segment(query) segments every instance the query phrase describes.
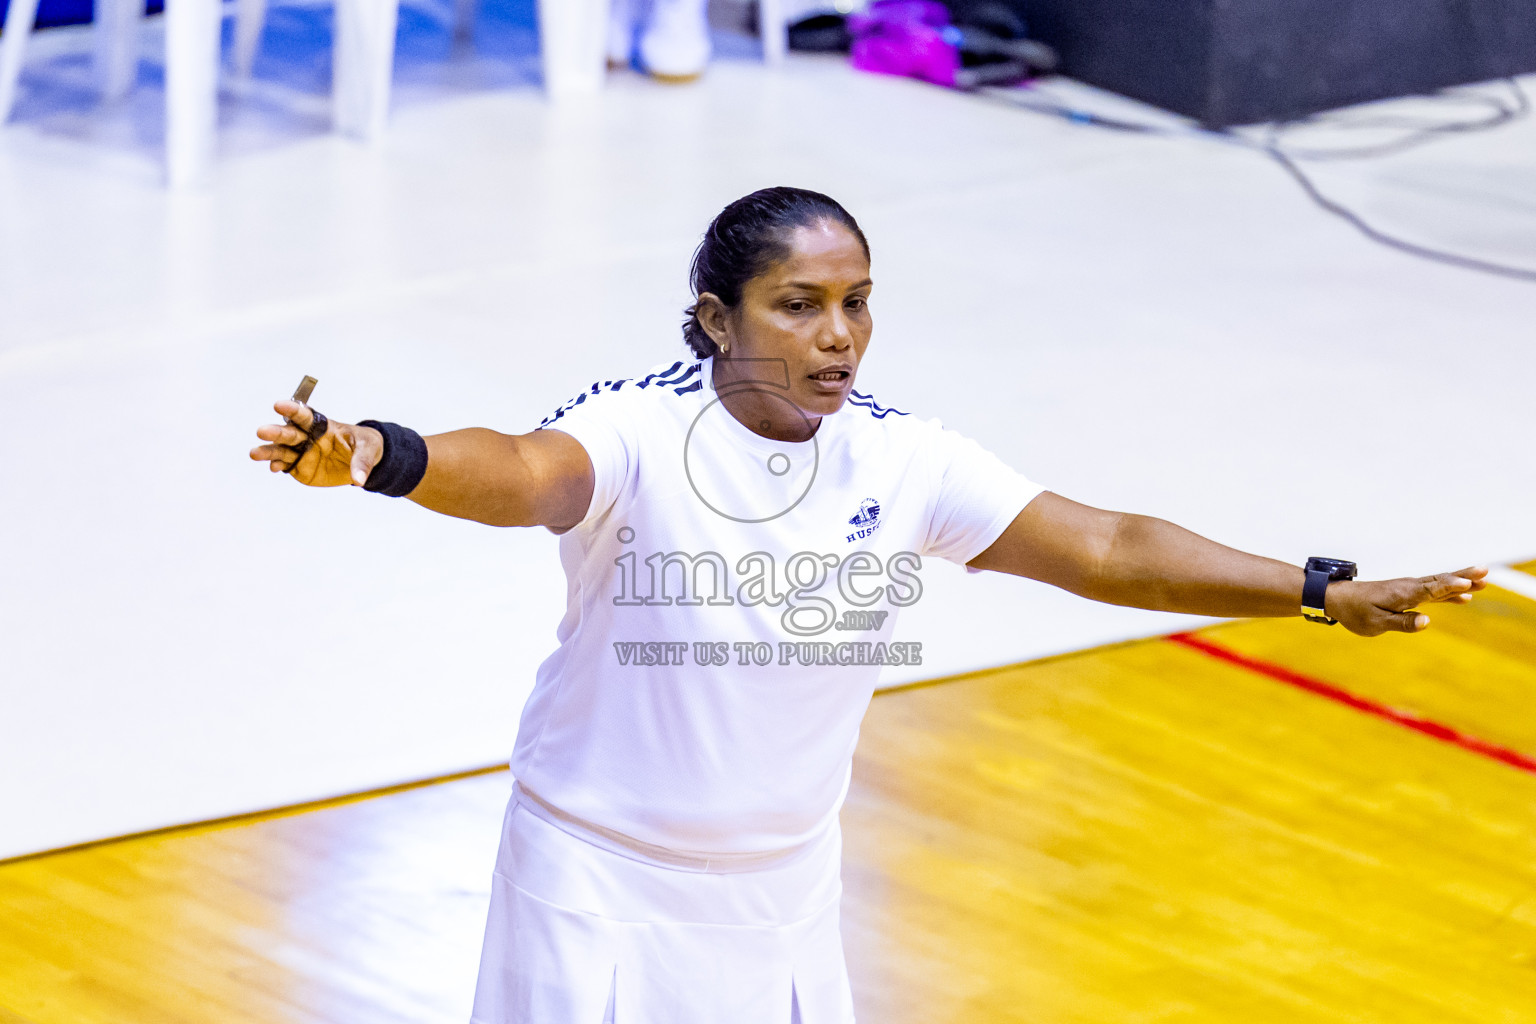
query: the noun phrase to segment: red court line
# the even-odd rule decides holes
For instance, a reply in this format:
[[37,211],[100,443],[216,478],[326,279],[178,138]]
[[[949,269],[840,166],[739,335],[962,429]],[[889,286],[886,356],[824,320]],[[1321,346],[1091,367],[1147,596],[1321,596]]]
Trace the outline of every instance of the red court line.
[[1501,762],[1526,772],[1536,774],[1536,760],[1517,752],[1464,734],[1446,725],[1354,695],[1328,683],[1293,671],[1282,666],[1252,658],[1191,633],[1180,633],[1167,636],[1168,640],[1218,659],[1298,688],[1472,752]]

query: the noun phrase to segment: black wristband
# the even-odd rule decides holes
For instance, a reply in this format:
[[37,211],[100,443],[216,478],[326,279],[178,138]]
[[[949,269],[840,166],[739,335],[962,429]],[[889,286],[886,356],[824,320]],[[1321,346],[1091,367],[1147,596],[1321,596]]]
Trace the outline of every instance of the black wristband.
[[364,419],[357,425],[374,428],[383,435],[383,453],[379,462],[372,470],[363,486],[365,490],[395,497],[407,496],[419,484],[426,471],[428,463],[428,449],[422,436],[413,430],[395,423]]

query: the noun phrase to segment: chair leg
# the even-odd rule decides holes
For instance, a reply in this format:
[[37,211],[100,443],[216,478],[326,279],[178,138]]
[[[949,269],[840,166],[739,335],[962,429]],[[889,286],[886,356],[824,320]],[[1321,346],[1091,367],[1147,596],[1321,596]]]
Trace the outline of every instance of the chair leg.
[[381,137],[387,123],[398,17],[398,0],[337,0],[333,70],[333,120],[336,131],[366,141],[374,141]]
[[455,0],[453,18],[453,34],[455,39],[462,40],[468,40],[473,37],[476,18],[478,13],[479,4],[478,0]]
[[600,91],[605,77],[608,21],[608,0],[538,0],[538,10],[541,56],[546,93],[552,98],[568,95],[592,94]]
[[758,11],[759,31],[762,43],[765,63],[776,65],[783,62],[787,49],[787,21],[785,16],[783,0],[758,0]]
[[237,78],[244,80],[250,78],[264,27],[268,9],[268,0],[237,0],[236,9],[235,32],[233,47],[233,64]]
[[174,0],[166,5],[166,135],[168,182],[175,188],[204,183],[212,169],[217,111],[218,74],[222,9],[219,0]]
[[26,43],[34,25],[38,0],[11,0],[5,21],[3,34],[0,38],[0,125],[8,119],[14,103],[17,85],[23,62]]
[[96,13],[93,34],[95,67],[103,101],[107,103],[117,102],[127,95],[136,80],[139,51],[139,28],[145,13],[145,0],[96,0]]

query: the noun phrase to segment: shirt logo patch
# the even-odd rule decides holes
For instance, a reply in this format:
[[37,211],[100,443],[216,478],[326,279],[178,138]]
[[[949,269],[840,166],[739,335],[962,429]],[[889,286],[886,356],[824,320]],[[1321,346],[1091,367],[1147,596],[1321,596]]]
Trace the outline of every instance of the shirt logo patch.
[[874,498],[866,498],[861,503],[857,512],[847,521],[858,529],[848,535],[846,539],[849,542],[865,538],[877,530],[880,525],[879,519],[881,511],[879,503]]

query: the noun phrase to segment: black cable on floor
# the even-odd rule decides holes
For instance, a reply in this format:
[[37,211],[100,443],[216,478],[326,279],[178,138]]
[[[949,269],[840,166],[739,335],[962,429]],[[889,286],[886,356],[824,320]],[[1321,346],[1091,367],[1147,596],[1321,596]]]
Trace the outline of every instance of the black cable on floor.
[[1380,231],[1355,212],[1323,194],[1314,182],[1285,151],[1272,144],[1263,149],[1302,189],[1307,196],[1321,209],[1345,221],[1370,240],[1407,254],[1461,268],[1521,280],[1536,282],[1536,271],[1493,262],[1436,249],[1404,240]]
[[1485,118],[1464,121],[1426,122],[1386,117],[1345,121],[1342,127],[1411,129],[1406,137],[1372,146],[1341,149],[1287,150],[1279,144],[1282,133],[1296,127],[1328,123],[1323,116],[1270,124],[1261,142],[1229,129],[1173,128],[1106,117],[1051,101],[1037,102],[1015,89],[985,88],[975,95],[1021,109],[1062,118],[1070,122],[1121,132],[1176,137],[1205,136],[1262,153],[1279,165],[1314,205],[1349,224],[1371,241],[1415,257],[1465,269],[1523,281],[1536,282],[1536,269],[1512,266],[1420,245],[1381,231],[1345,205],[1326,196],[1296,161],[1302,160],[1369,159],[1393,154],[1451,135],[1490,130],[1529,116],[1532,104],[1517,79],[1507,79],[1516,100],[1512,107],[1496,97],[1463,91],[1441,91],[1439,97],[1470,100],[1491,107],[1493,112]]
[[1283,132],[1309,126],[1335,126],[1352,130],[1366,128],[1411,130],[1402,138],[1371,146],[1347,148],[1305,149],[1287,147],[1285,153],[1294,160],[1322,161],[1372,158],[1396,154],[1449,135],[1487,131],[1527,116],[1530,112],[1529,100],[1517,81],[1508,79],[1515,102],[1513,107],[1497,96],[1457,89],[1437,93],[1439,99],[1469,101],[1491,108],[1492,113],[1485,118],[1461,121],[1428,121],[1387,115],[1368,117],[1321,114],[1292,121],[1269,124],[1266,134],[1270,144],[1278,145]]

